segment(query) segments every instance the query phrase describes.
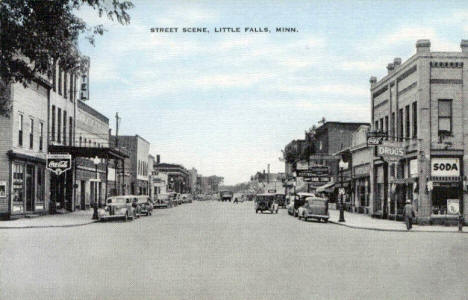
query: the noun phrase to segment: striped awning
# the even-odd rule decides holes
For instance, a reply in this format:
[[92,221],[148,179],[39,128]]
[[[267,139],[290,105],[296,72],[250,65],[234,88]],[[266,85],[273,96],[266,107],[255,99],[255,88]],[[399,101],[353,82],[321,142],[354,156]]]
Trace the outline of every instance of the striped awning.
[[463,181],[463,177],[461,176],[431,176],[427,179],[430,181],[437,182],[458,182]]

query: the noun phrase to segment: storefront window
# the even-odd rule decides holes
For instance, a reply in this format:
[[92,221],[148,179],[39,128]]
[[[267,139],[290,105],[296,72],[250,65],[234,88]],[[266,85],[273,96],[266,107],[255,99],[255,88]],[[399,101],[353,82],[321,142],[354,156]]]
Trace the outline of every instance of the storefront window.
[[12,178],[13,176],[12,193],[12,213],[19,213],[23,212],[24,206],[24,192],[23,194],[24,186],[24,165],[17,163],[13,163],[12,167],[13,171]]
[[450,199],[459,199],[460,195],[459,194],[459,189],[456,187],[450,187],[441,186],[437,187],[434,187],[433,191],[432,192],[432,213],[436,215],[446,215],[447,213],[447,200]]

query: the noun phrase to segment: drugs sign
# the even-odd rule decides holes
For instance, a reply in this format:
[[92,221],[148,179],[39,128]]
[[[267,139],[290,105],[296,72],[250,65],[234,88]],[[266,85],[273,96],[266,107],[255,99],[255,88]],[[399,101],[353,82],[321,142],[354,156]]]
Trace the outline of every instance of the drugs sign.
[[377,156],[381,156],[385,161],[396,161],[404,157],[405,153],[405,149],[404,148],[397,145],[385,144],[383,145],[378,145],[377,148]]
[[46,161],[46,168],[57,175],[60,175],[70,169],[71,169],[71,155],[69,154],[47,154]]

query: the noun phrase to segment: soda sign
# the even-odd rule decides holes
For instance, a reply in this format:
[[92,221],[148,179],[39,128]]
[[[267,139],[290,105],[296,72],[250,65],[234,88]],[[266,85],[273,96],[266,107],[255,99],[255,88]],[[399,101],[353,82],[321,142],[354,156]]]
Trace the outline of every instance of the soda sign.
[[71,169],[71,155],[69,154],[47,154],[46,161],[46,168],[57,175],[60,175],[70,169]]
[[460,166],[459,159],[457,158],[432,158],[431,161],[431,175],[434,176],[460,176]]

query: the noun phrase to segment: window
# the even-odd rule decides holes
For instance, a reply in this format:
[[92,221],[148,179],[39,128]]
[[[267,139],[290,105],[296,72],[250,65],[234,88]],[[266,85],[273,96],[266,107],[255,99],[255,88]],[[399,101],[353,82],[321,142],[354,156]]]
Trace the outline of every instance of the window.
[[61,121],[62,113],[60,108],[58,108],[57,111],[57,142],[61,143],[61,128],[62,124]]
[[57,71],[57,67],[55,63],[55,61],[52,68],[53,85],[53,90],[55,93],[56,89],[56,83],[57,77],[56,79],[57,75],[56,73]]
[[51,141],[55,141],[55,129],[56,113],[56,109],[55,105],[52,105],[52,110],[51,123]]
[[66,145],[67,143],[67,113],[64,109],[63,114],[63,144]]
[[69,120],[69,145],[72,146],[73,146],[73,119],[70,115]]
[[375,130],[378,131],[378,120],[376,120],[375,123]]
[[43,149],[43,135],[44,123],[42,122],[40,122],[40,129],[39,144],[39,150],[42,151]]
[[417,102],[413,102],[412,107],[412,114],[413,132],[413,138],[417,138],[417,129],[418,131],[417,122]]
[[58,92],[61,96],[62,94],[62,71],[60,67],[59,66],[58,74],[59,78],[58,79]]
[[396,136],[395,119],[395,112],[392,112],[391,119],[391,136],[394,137]]
[[406,138],[410,138],[410,112],[409,105],[406,105],[405,108],[405,136]]
[[403,110],[401,107],[398,112],[398,122],[397,120],[398,126],[398,136],[399,140],[402,140],[404,131],[403,130]]
[[34,131],[34,120],[32,119],[30,119],[30,131],[29,138],[30,142],[29,145],[30,149],[33,149]]
[[82,138],[80,135],[79,140],[79,145],[81,148],[82,144]]
[[380,119],[380,124],[379,131],[383,131],[382,132],[384,131],[383,126],[383,121],[384,123],[383,118]]
[[73,82],[74,84],[73,80],[74,76],[73,74],[70,74],[69,87],[69,98],[72,103],[74,99],[73,98],[74,87]]
[[[63,94],[64,98],[67,98],[68,91],[67,90],[67,74],[68,73],[64,72],[64,80],[63,78],[64,86],[64,92]],[[65,141],[64,142],[65,144]]]
[[23,115],[20,114],[19,116],[18,133],[18,142],[19,146],[22,146],[23,144]]
[[447,134],[451,134],[452,130],[452,100],[446,99],[439,99],[438,104],[438,124],[439,130],[438,128],[439,135]]
[[388,125],[389,127],[389,121],[388,116],[385,116],[384,131],[385,132],[386,132],[388,136],[388,129],[389,131]]

